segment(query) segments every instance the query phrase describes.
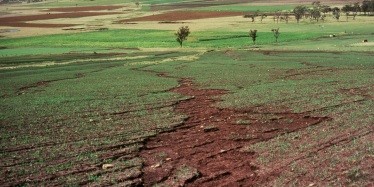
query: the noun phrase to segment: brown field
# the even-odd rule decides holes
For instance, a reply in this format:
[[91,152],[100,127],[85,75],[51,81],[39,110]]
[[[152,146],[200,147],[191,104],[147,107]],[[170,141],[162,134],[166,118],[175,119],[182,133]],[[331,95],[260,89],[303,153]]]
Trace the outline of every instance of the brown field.
[[173,21],[188,20],[201,19],[212,18],[225,17],[238,16],[242,16],[243,14],[244,13],[236,12],[218,12],[198,11],[172,11],[174,12],[169,12],[161,14],[147,16],[135,18],[128,19],[120,21],[121,22],[125,22],[146,21]]
[[94,16],[105,15],[118,14],[122,14],[119,12],[70,12],[68,13],[51,13],[35,15],[21,16],[16,16],[6,17],[0,18],[0,26],[24,27],[32,27],[47,28],[64,27],[73,26],[76,24],[53,24],[31,23],[25,23],[30,21],[45,20],[63,18],[76,18]]

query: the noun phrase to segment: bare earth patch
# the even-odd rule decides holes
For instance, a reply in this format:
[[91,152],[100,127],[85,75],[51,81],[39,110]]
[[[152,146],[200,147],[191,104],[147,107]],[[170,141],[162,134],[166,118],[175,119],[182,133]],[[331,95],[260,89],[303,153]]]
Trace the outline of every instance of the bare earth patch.
[[63,18],[77,18],[82,17],[97,16],[102,15],[121,14],[118,12],[70,12],[68,13],[50,13],[34,15],[5,17],[1,18],[0,19],[0,26],[24,27],[34,27],[45,28],[66,27],[73,26],[76,24],[53,24],[47,23],[49,24],[37,23],[28,23],[26,22],[40,20],[45,20]]
[[[143,178],[145,186],[151,186],[157,184],[164,184],[168,186],[186,185],[189,186],[210,186],[221,185],[219,186],[255,185],[269,176],[259,175],[256,171],[261,167],[253,164],[257,153],[241,151],[245,145],[269,140],[277,136],[282,134],[296,131],[329,119],[326,117],[315,117],[300,113],[293,113],[286,111],[283,113],[273,113],[258,111],[255,109],[250,109],[243,111],[239,111],[232,109],[224,109],[213,106],[221,99],[217,98],[225,94],[225,90],[200,89],[189,79],[182,79],[179,86],[171,91],[192,97],[189,99],[178,103],[176,107],[176,111],[184,114],[189,117],[183,125],[170,132],[164,133],[150,139],[146,144],[145,148],[140,153],[141,157],[145,160],[145,164]],[[187,167],[189,171],[186,171],[181,174],[180,169]]]

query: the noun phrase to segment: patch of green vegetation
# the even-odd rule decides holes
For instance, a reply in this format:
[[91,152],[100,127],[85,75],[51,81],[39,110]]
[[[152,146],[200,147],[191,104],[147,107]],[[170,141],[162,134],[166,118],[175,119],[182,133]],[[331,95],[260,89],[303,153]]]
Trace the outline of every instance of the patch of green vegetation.
[[[35,55],[54,54],[58,54],[72,52],[72,51],[77,52],[91,52],[91,53],[96,50],[93,48],[81,49],[83,48],[63,48],[53,47],[55,48],[47,47],[34,47],[30,46],[32,47],[24,47],[16,48],[4,49],[0,50],[0,57],[18,56],[29,55]],[[100,49],[95,49],[98,50]]]
[[[93,46],[96,48],[161,48],[179,47],[178,43],[175,40],[174,31],[150,30],[112,30],[108,31],[104,31],[83,33],[71,34],[63,34],[31,37],[11,39],[2,39],[2,45],[9,48],[34,47],[44,48],[49,47],[52,52],[54,47],[58,51],[65,49],[66,48],[77,48],[81,47],[86,48]],[[192,31],[191,35],[185,43],[184,47],[191,48],[214,48],[243,47],[252,45],[246,32],[220,31],[204,31],[194,32]],[[308,32],[287,32],[285,31],[280,38],[280,42],[305,40],[324,36],[320,33]],[[259,30],[257,45],[273,44],[274,40],[270,29],[265,30]]]
[[[124,163],[118,166],[123,161],[117,160],[117,155],[110,155],[117,150],[116,146],[127,155],[138,151],[145,138],[165,129],[182,120],[183,116],[175,114],[171,105],[183,97],[166,91],[177,85],[177,80],[158,77],[151,73],[132,70],[143,66],[139,65],[128,65],[142,60],[156,61],[181,55],[185,53],[177,53],[169,54],[152,52],[141,55],[148,55],[147,58],[128,60],[118,60],[77,63],[64,65],[33,68],[23,68],[8,70],[1,70],[0,75],[1,101],[0,108],[2,112],[0,118],[0,123],[2,127],[1,138],[1,160],[4,165],[12,165],[16,162],[6,175],[10,178],[16,177],[20,179],[33,174],[47,176],[58,173],[83,169],[80,164],[90,167],[109,161],[119,167],[129,167]],[[82,179],[78,176],[62,175],[55,180],[69,180],[73,186]],[[49,60],[58,60],[62,56],[56,55],[51,55]],[[13,154],[21,150],[23,154]],[[88,170],[87,172],[94,172],[96,170]],[[67,59],[61,59],[62,63]],[[11,183],[13,181],[2,181]]]
[[[156,67],[151,67],[153,70],[160,71],[172,72],[173,75],[183,77],[193,77],[203,87],[217,88],[230,90],[231,94],[224,96],[224,100],[220,105],[224,107],[243,108],[248,106],[271,105],[282,106],[286,105],[295,111],[307,111],[319,108],[337,105],[340,103],[358,100],[363,98],[363,96],[357,95],[349,95],[340,91],[354,86],[359,87],[368,87],[373,79],[372,70],[373,65],[372,58],[370,53],[335,53],[276,52],[266,51],[262,52],[242,51],[229,51],[210,52],[201,56],[199,60],[193,63],[188,62],[184,63],[163,64]],[[281,106],[278,110],[284,110]],[[180,66],[184,68],[176,68]]]

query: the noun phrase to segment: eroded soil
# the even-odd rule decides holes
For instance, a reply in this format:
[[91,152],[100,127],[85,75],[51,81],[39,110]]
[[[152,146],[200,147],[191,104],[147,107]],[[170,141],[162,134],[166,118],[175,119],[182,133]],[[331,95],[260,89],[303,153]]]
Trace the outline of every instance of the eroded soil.
[[254,108],[243,111],[239,111],[232,109],[222,109],[215,105],[220,101],[219,97],[227,93],[225,90],[199,89],[191,79],[182,79],[179,86],[172,90],[173,92],[188,96],[191,98],[180,102],[176,105],[176,111],[189,116],[184,124],[173,131],[164,133],[150,139],[146,144],[145,148],[140,152],[140,156],[145,160],[143,171],[144,186],[150,186],[156,184],[165,184],[169,186],[187,185],[188,186],[223,186],[254,185],[269,177],[256,173],[260,166],[254,165],[252,161],[257,157],[256,152],[246,152],[241,149],[246,145],[271,139],[281,134],[296,131],[329,119],[326,117],[314,117],[301,113],[294,113],[290,112],[285,109],[285,113],[271,113]]

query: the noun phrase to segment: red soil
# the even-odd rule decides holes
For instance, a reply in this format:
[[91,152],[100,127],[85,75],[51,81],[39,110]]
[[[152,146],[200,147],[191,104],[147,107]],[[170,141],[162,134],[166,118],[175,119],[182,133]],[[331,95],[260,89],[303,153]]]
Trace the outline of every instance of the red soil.
[[95,16],[104,15],[119,14],[119,12],[71,12],[69,13],[59,13],[51,14],[51,13],[35,15],[19,16],[6,17],[0,18],[0,26],[24,27],[41,27],[46,28],[63,27],[74,26],[74,24],[54,24],[32,23],[25,23],[29,21],[44,20],[63,18],[75,18],[84,17]]
[[161,14],[154,15],[135,18],[123,20],[120,22],[125,22],[146,21],[170,21],[189,20],[199,19],[210,18],[224,17],[237,16],[242,16],[243,14],[244,13],[236,12],[218,12],[198,11],[172,11],[174,12],[169,12]]
[[49,12],[70,12],[87,11],[96,11],[109,10],[113,10],[125,7],[123,6],[87,6],[83,7],[67,7],[57,8],[53,8],[46,10]]
[[[259,175],[256,171],[260,168],[252,163],[256,156],[256,152],[245,152],[241,150],[244,146],[259,142],[268,140],[281,134],[296,131],[321,122],[328,118],[320,117],[313,117],[303,114],[287,112],[281,113],[276,113],[256,112],[254,108],[246,111],[239,111],[231,109],[222,109],[214,106],[219,100],[218,96],[224,95],[227,92],[223,90],[210,90],[198,89],[191,80],[187,79],[180,80],[180,86],[172,90],[173,92],[189,96],[192,98],[181,102],[176,107],[176,111],[189,116],[183,125],[171,132],[163,133],[149,140],[146,144],[145,149],[140,152],[140,156],[145,160],[143,171],[144,186],[151,186],[157,183],[164,183],[168,186],[180,186],[184,185],[191,186],[238,186],[242,185],[249,186],[258,184],[262,181],[266,180],[269,176]],[[184,167],[192,168],[189,172],[182,174],[179,170]],[[238,119],[249,121],[249,124],[237,124]],[[272,115],[273,117],[265,119],[261,116]]]

